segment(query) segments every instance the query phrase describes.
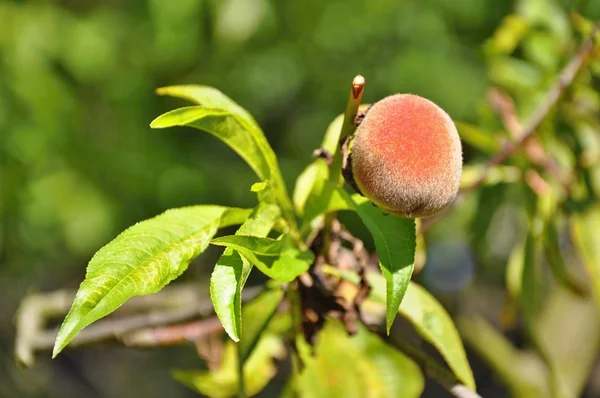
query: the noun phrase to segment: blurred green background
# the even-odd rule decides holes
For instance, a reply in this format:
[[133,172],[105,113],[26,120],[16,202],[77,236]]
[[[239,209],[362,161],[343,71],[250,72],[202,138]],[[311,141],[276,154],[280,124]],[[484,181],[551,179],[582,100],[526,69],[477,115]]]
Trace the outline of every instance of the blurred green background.
[[[19,302],[28,292],[74,287],[83,279],[86,264],[95,251],[128,226],[170,208],[201,203],[251,207],[255,199],[249,188],[256,178],[236,155],[213,137],[191,129],[150,130],[150,120],[184,102],[155,96],[155,87],[188,83],[216,86],[255,115],[277,153],[290,191],[296,176],[310,160],[328,123],[343,110],[350,80],[359,72],[367,79],[365,102],[372,102],[395,92],[412,92],[432,99],[457,120],[476,123],[481,117],[484,92],[491,82],[481,47],[517,4],[502,0],[307,0],[301,1],[245,0],[13,1],[0,2],[0,397],[130,397],[195,396],[169,377],[170,368],[202,366],[191,347],[139,351],[106,345],[72,350],[52,361],[49,353],[40,356],[32,369],[22,369],[13,361],[14,314]],[[551,2],[564,16],[573,9],[590,18],[600,18],[600,0]],[[182,279],[203,280],[209,274],[217,252],[210,252],[195,261]],[[437,254],[434,245],[429,260],[441,262],[448,249],[462,261],[461,247],[450,250],[457,243],[441,241]],[[489,396],[505,396],[482,370],[475,369],[484,392],[489,381]],[[544,13],[545,0],[518,1]],[[438,390],[426,390],[428,396],[443,396]],[[449,220],[443,231],[458,227]],[[498,255],[506,259],[508,249]]]

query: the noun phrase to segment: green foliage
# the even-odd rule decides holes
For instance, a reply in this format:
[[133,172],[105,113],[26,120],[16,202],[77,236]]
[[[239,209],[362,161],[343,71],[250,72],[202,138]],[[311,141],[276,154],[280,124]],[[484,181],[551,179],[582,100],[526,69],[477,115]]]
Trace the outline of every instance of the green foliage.
[[[210,291],[214,308],[226,331],[235,342],[239,341],[241,334],[241,293],[253,265],[237,251],[232,248],[227,247],[217,262],[211,276]],[[279,208],[274,205],[260,204],[237,231],[237,235],[251,235],[259,237],[266,236],[273,227],[280,214]]]
[[[211,240],[225,251],[208,253],[193,278],[207,276],[213,263],[210,291],[216,314],[237,346],[228,341],[220,369],[176,375],[209,396],[233,395],[238,391],[237,350],[246,358],[246,393],[258,393],[276,373],[273,358],[284,359],[284,339],[297,343],[298,314],[288,309],[303,271],[330,259],[321,252],[319,229],[338,210],[356,211],[366,228],[353,216],[345,226],[379,255],[383,275],[368,275],[388,330],[397,311],[440,353],[459,380],[474,389],[473,378],[451,318],[424,288],[408,281],[413,277],[426,288],[443,287],[442,300],[460,320],[472,312],[484,312],[498,334],[481,345],[464,330],[460,332],[509,391],[524,380],[532,396],[548,396],[555,383],[542,375],[568,379],[569,392],[551,391],[557,397],[581,395],[588,374],[586,355],[596,356],[597,318],[586,309],[594,298],[600,308],[600,259],[598,253],[600,179],[599,60],[591,57],[532,135],[546,159],[533,157],[525,145],[499,164],[488,164],[529,120],[600,15],[600,2],[563,0],[375,2],[352,0],[281,2],[270,0],[231,0],[203,2],[184,0],[77,5],[73,2],[38,2],[27,0],[0,4],[0,184],[0,295],[0,322],[9,326],[16,300],[37,285],[44,288],[84,271],[80,264],[121,228],[169,208],[205,203],[221,203],[255,210],[200,206],[174,210],[134,226],[96,253],[56,342],[55,355],[81,330],[134,296],[155,292],[180,275]],[[368,102],[396,92],[412,92],[435,100],[455,119],[463,142],[465,164],[461,188],[469,188],[485,172],[481,187],[465,193],[451,213],[438,220],[426,220],[415,253],[434,261],[436,250],[450,238],[468,247],[473,270],[440,270],[427,263],[420,274],[412,276],[414,223],[383,214],[362,197],[346,195],[324,159],[315,159],[298,175],[318,145],[336,155],[342,117],[335,118],[322,138],[322,128],[340,111],[350,77],[359,71],[366,76]],[[299,379],[327,387],[335,380],[345,380],[348,397],[357,392],[417,396],[423,388],[422,375],[410,360],[361,327],[356,337],[348,337],[340,325],[328,320],[325,330],[317,334],[316,357],[300,352],[309,366]],[[28,394],[69,396],[67,391],[54,392],[43,373],[23,375],[0,350],[0,389],[11,397],[24,395],[10,387],[16,379]],[[252,167],[247,170],[226,147],[210,137],[175,129],[169,134],[150,133],[145,122],[168,107],[180,106],[181,98],[195,105],[170,112],[153,121],[153,127],[190,126],[214,134]],[[267,282],[264,293],[242,307],[242,290],[255,264],[264,275],[286,282]],[[213,87],[192,85],[158,88],[159,99],[152,94],[154,87],[179,81],[208,83],[234,96],[247,110]],[[502,339],[508,329],[528,332],[522,351]],[[484,91],[490,84],[510,99],[501,110]],[[538,361],[540,340],[553,349],[555,365]],[[235,235],[214,239],[219,227],[240,224]],[[144,396],[156,385],[126,379]],[[292,201],[283,182],[296,179]],[[352,284],[360,284],[360,277],[352,271]],[[306,382],[301,389],[319,395]],[[184,213],[204,209],[205,216]],[[256,120],[264,127],[274,151]],[[554,368],[569,369],[554,376]],[[447,266],[455,262],[450,251]]]
[[249,210],[235,209],[218,206],[197,206],[170,210],[155,218],[138,223],[125,231],[107,245],[97,252],[88,265],[86,276],[78,291],[72,307],[62,325],[54,347],[53,356],[57,355],[80,330],[115,310],[131,297],[149,294],[157,292],[182,273],[187,267],[190,261],[204,251],[219,228],[241,223],[249,214]]
[[[248,113],[217,90],[208,90],[201,87],[195,91],[188,87],[186,93],[194,92],[194,100],[217,105],[222,107],[212,107],[203,105],[181,108],[167,113],[156,118],[151,124],[151,128],[164,128],[176,126],[188,126],[206,131],[220,139],[234,150],[238,155],[244,159],[261,180],[271,182],[273,194],[281,208],[284,216],[292,228],[295,228],[295,218],[291,202],[284,184],[276,157],[264,134]],[[166,90],[170,93],[179,92],[174,89]],[[211,100],[205,100],[210,96]]]
[[338,398],[353,397],[420,397],[424,387],[424,378],[418,366],[404,354],[389,347],[378,337],[371,333],[362,325],[355,336],[349,337],[340,323],[329,321],[321,332],[314,349],[315,353],[314,357],[305,352],[303,356],[304,368],[295,382],[298,395],[307,398],[328,396]]
[[314,259],[312,252],[296,248],[288,235],[276,239],[251,236],[234,235],[217,238],[211,241],[212,244],[232,248],[238,251],[255,266],[262,272],[269,277],[282,282],[287,282],[291,281],[302,273],[307,271]]

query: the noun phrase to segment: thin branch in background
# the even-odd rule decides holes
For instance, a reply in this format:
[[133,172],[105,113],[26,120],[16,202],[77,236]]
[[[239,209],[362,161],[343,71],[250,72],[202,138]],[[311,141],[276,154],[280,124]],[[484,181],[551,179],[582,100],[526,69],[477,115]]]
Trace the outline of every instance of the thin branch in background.
[[460,191],[453,205],[434,216],[422,220],[420,232],[422,233],[426,231],[436,222],[442,217],[449,212],[451,208],[462,202],[466,194],[475,190],[483,184],[490,169],[495,166],[504,162],[524,144],[524,142],[534,135],[538,128],[558,102],[565,91],[573,82],[578,73],[586,66],[593,54],[595,48],[593,38],[599,26],[596,26],[590,35],[584,41],[570,61],[562,70],[558,76],[556,82],[547,92],[537,109],[531,114],[526,123],[518,128],[514,120],[508,120],[511,126],[515,129],[514,133],[515,139],[504,146],[504,148],[486,163],[480,177],[469,186]]
[[[540,167],[562,185],[567,192],[570,190],[570,186],[573,179],[573,173],[563,173],[556,160],[546,153],[542,145],[535,136],[531,136],[523,141],[523,148],[529,160],[538,167]],[[514,140],[517,138],[519,133],[523,128],[517,116],[514,102],[510,96],[504,91],[495,87],[488,90],[486,94],[486,98],[491,107],[500,117],[504,126]]]
[[528,119],[527,122],[514,132],[515,139],[507,145],[486,164],[481,176],[469,187],[464,190],[464,192],[469,192],[477,188],[484,182],[487,172],[492,167],[502,163],[506,160],[523,145],[526,140],[533,136],[538,128],[558,102],[565,91],[573,82],[578,73],[586,66],[592,54],[594,47],[593,36],[596,30],[595,28],[591,36],[586,38],[576,53],[567,65],[563,69],[559,75],[554,85],[549,89],[541,103]]
[[119,338],[125,345],[137,347],[151,347],[173,345],[189,342],[195,342],[212,334],[223,331],[223,328],[217,316],[181,324],[177,324],[144,328],[134,330],[123,335]]
[[[197,283],[170,286],[152,295],[135,297],[128,301],[116,312],[82,330],[70,343],[72,347],[121,337],[134,330],[183,322],[194,318],[211,316],[214,312],[212,302],[200,292],[205,291]],[[19,309],[16,320],[17,327],[16,332],[15,357],[27,366],[33,364],[35,351],[52,350],[59,328],[45,329],[46,320],[64,316],[68,311],[76,292],[72,290],[61,290],[56,292],[35,294],[26,298]],[[258,286],[245,288],[242,294],[242,301],[251,300],[262,288]]]

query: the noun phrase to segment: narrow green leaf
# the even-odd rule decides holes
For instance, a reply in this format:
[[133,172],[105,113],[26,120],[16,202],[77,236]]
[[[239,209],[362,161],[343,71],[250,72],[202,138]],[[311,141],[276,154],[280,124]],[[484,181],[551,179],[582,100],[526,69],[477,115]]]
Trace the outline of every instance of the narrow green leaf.
[[367,199],[359,195],[355,195],[351,198],[356,204],[356,209],[359,216],[372,235],[374,240],[381,269],[386,281],[386,331],[389,332],[405,293],[413,272],[416,246],[416,231],[414,219],[403,218],[387,214],[375,206]]
[[594,205],[582,213],[577,213],[572,220],[572,233],[575,244],[585,264],[588,276],[591,280],[592,287],[599,309],[600,307],[600,244],[598,244],[598,236],[600,236],[600,205]]
[[[226,398],[235,396],[238,389],[238,376],[237,367],[238,361],[235,343],[228,341],[225,345],[220,367],[213,371],[195,371],[175,370],[173,374],[174,378],[190,388],[206,396],[217,398]],[[278,371],[273,359],[283,359],[285,355],[285,347],[280,339],[270,334],[262,336],[253,352],[244,364],[243,371],[247,396],[254,396],[264,389]]]
[[284,292],[280,285],[276,284],[273,287],[268,284],[265,290],[249,303],[245,305],[243,313],[243,320],[244,334],[241,338],[239,350],[240,350],[242,361],[246,361],[252,353],[265,329],[275,314],[284,296]]
[[269,164],[274,160],[275,156],[262,133],[248,125],[243,119],[227,109],[198,106],[190,106],[177,109],[166,113],[153,120],[150,126],[154,128],[166,128],[176,126],[190,126],[207,132],[220,139],[234,150],[239,156],[243,158],[262,180],[268,179],[271,173]]
[[212,244],[229,247],[236,250],[262,272],[271,278],[283,282],[289,282],[307,270],[314,260],[313,252],[300,250],[293,245],[289,236],[285,235],[280,239],[263,238],[250,236],[242,236],[234,235],[217,238],[211,241]]
[[329,320],[317,337],[314,357],[305,351],[300,351],[305,367],[297,378],[296,387],[298,396],[304,398],[323,397],[346,398],[381,397],[401,397],[405,398],[418,397],[423,393],[424,379],[420,368],[405,354],[387,345],[377,336],[360,324],[357,335],[350,337],[338,321]]
[[[439,302],[423,288],[414,282],[410,282],[398,313],[408,320],[415,328],[419,335],[436,348],[440,353],[458,379],[471,389],[475,390],[475,381],[460,338],[452,319]],[[374,272],[368,272],[367,277],[372,288],[371,299],[385,304],[385,297],[382,293],[385,281],[382,276]]]
[[560,248],[558,223],[555,215],[552,219],[547,220],[544,232],[544,247],[545,257],[549,265],[554,278],[562,285],[574,293],[581,296],[586,296],[589,292],[587,286],[574,275],[568,268]]
[[[321,146],[323,148],[330,152],[333,156],[337,151],[339,146],[339,142],[341,133],[341,129],[343,124],[344,114],[340,114],[329,124],[324,136]],[[362,109],[364,110],[364,106]]]
[[522,315],[526,327],[530,329],[539,310],[541,305],[542,286],[541,285],[541,265],[539,261],[540,241],[531,233],[529,233],[524,244],[515,246],[507,264],[507,289],[512,297],[518,305]]
[[257,254],[265,256],[279,256],[281,252],[291,245],[286,236],[281,239],[276,239],[265,237],[261,237],[246,235],[231,235],[229,236],[225,236],[213,239],[211,243],[218,245],[230,247],[247,249]]
[[[252,267],[251,263],[233,249],[228,247],[217,262],[211,276],[210,287],[211,298],[216,313],[229,336],[235,341],[239,341],[242,333],[241,326],[241,292]],[[280,214],[279,208],[275,205],[260,204],[253,212],[236,233],[257,236],[266,236],[271,230]]]
[[317,180],[310,195],[307,200],[304,210],[304,225],[310,222],[320,215],[343,210],[354,210],[354,205],[347,194],[334,182],[326,180]]
[[[293,196],[294,204],[297,212],[301,215],[305,213],[305,219],[303,229],[317,216],[326,212],[351,209],[352,207],[339,198],[332,189],[336,184],[325,185],[325,183],[329,178],[329,167],[323,159],[315,159],[312,163],[307,166],[297,179]],[[320,148],[327,150],[331,155],[335,155],[338,150],[341,131],[344,115],[340,114],[329,124]],[[362,105],[359,110],[364,111],[368,105]],[[308,208],[305,212],[305,204]]]
[[213,87],[198,85],[178,85],[159,88],[156,91],[157,94],[185,99],[196,104],[211,108],[218,108],[227,110],[242,117],[247,121],[258,127],[257,123],[249,112],[219,90]]
[[85,279],[79,288],[73,304],[60,329],[53,352],[54,358],[80,330],[115,310],[131,297],[155,293],[181,274],[187,267],[190,261],[205,250],[218,228],[241,223],[249,215],[250,210],[230,208],[218,206],[195,206],[170,210],[154,218],[139,223],[126,230],[96,253],[88,265]]
[[304,213],[305,205],[314,188],[318,183],[318,181],[326,181],[328,178],[328,167],[326,163],[323,159],[315,159],[297,178],[293,195],[293,200],[297,214],[298,213],[301,217]]
[[[238,106],[228,105],[224,108],[199,106],[185,107],[168,112],[155,119],[150,126],[154,128],[164,128],[176,126],[189,126],[208,132],[221,140],[245,160],[261,180],[269,180],[273,194],[281,208],[285,219],[290,224],[292,228],[296,228],[296,221],[292,203],[285,186],[276,157],[263,132],[253,120],[249,120],[247,112],[239,113]],[[223,99],[214,101],[222,106]]]

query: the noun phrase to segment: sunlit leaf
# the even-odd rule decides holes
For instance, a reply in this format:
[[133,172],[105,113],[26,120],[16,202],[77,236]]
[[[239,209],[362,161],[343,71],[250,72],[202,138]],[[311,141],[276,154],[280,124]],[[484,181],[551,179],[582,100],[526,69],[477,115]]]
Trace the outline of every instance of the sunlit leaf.
[[[243,287],[252,268],[252,264],[232,248],[227,247],[217,262],[211,276],[210,287],[211,299],[217,315],[223,325],[225,330],[234,341],[238,341],[242,333],[241,326],[241,294]],[[235,234],[259,236],[266,236],[271,230],[280,214],[279,208],[274,205],[260,204]]]
[[355,195],[351,198],[356,204],[356,210],[359,216],[372,235],[374,240],[381,269],[386,281],[386,329],[388,333],[395,318],[411,278],[414,267],[416,244],[416,231],[414,219],[410,219],[387,214],[375,206],[367,199],[359,195]]
[[320,215],[343,210],[353,210],[354,206],[347,195],[344,192],[340,191],[339,185],[331,181],[318,179],[315,183],[312,191],[305,204],[304,211],[304,224],[308,223]]
[[403,353],[387,345],[377,336],[361,325],[356,335],[350,337],[339,322],[329,321],[317,336],[314,357],[305,352],[302,358],[305,367],[296,382],[298,395],[303,398],[321,397],[344,398],[383,397],[399,397],[408,398],[421,396],[424,386],[424,379],[419,367]]
[[322,181],[326,181],[329,176],[327,163],[322,159],[317,159],[309,165],[297,178],[293,195],[293,201],[297,212],[301,217],[304,213],[305,205],[316,184],[318,184],[322,185]]
[[[423,288],[414,282],[410,282],[398,313],[408,320],[422,337],[438,350],[458,379],[471,389],[475,389],[474,377],[458,332],[451,318],[440,303]],[[385,281],[382,276],[374,272],[368,272],[367,277],[372,288],[371,297],[381,303],[385,303],[384,288]]]
[[239,105],[226,95],[214,87],[198,85],[175,85],[156,89],[157,94],[185,99],[191,102],[210,108],[218,108],[227,110],[234,114],[241,116],[247,121],[259,127],[255,120],[249,112]]
[[[235,396],[238,390],[239,382],[237,368],[238,361],[235,343],[228,341],[225,345],[220,367],[213,371],[193,371],[177,370],[173,372],[173,377],[190,388],[206,396],[217,398],[225,398]],[[285,347],[280,339],[272,335],[266,334],[262,336],[252,354],[244,364],[243,369],[246,393],[249,396],[253,396],[260,392],[277,373],[277,369],[274,363],[274,359],[283,359],[285,355]]]
[[584,212],[575,214],[572,220],[572,232],[575,244],[585,264],[588,275],[591,281],[592,286],[597,302],[598,307],[600,308],[600,244],[598,244],[598,238],[600,231],[600,204],[589,208]]
[[[273,194],[281,208],[285,219],[294,226],[296,222],[293,207],[285,186],[276,157],[263,132],[258,126],[247,118],[247,113],[240,114],[236,111],[234,106],[230,105],[225,108],[198,106],[185,107],[168,112],[155,119],[150,126],[154,128],[164,128],[176,126],[190,126],[208,132],[221,140],[237,153],[253,170],[261,180],[269,180]],[[218,96],[217,103],[223,102],[222,97]]]
[[195,206],[170,210],[154,218],[139,223],[126,230],[96,253],[88,265],[85,279],[79,289],[69,312],[62,325],[55,344],[53,356],[57,355],[80,330],[115,310],[131,297],[155,293],[181,274],[187,267],[190,261],[205,250],[218,228],[241,223],[249,215],[250,210],[229,208],[218,206]]
[[278,240],[270,238],[262,238],[251,236],[232,235],[216,238],[211,241],[212,244],[229,247],[237,251],[248,260],[262,272],[271,278],[283,282],[289,282],[307,270],[314,259],[313,253],[307,250],[305,251],[299,249],[294,246],[289,236],[285,236]]
[[[299,176],[296,182],[294,193],[294,203],[298,213],[305,216],[305,226],[307,225],[318,216],[325,213],[334,211],[351,209],[352,205],[335,193],[336,185],[331,183],[327,184],[329,177],[329,167],[323,159],[315,159]],[[339,149],[339,143],[344,114],[337,116],[330,124],[327,129],[321,145],[321,149],[326,149],[333,157]],[[368,105],[362,105],[358,110],[365,111],[368,107]]]

